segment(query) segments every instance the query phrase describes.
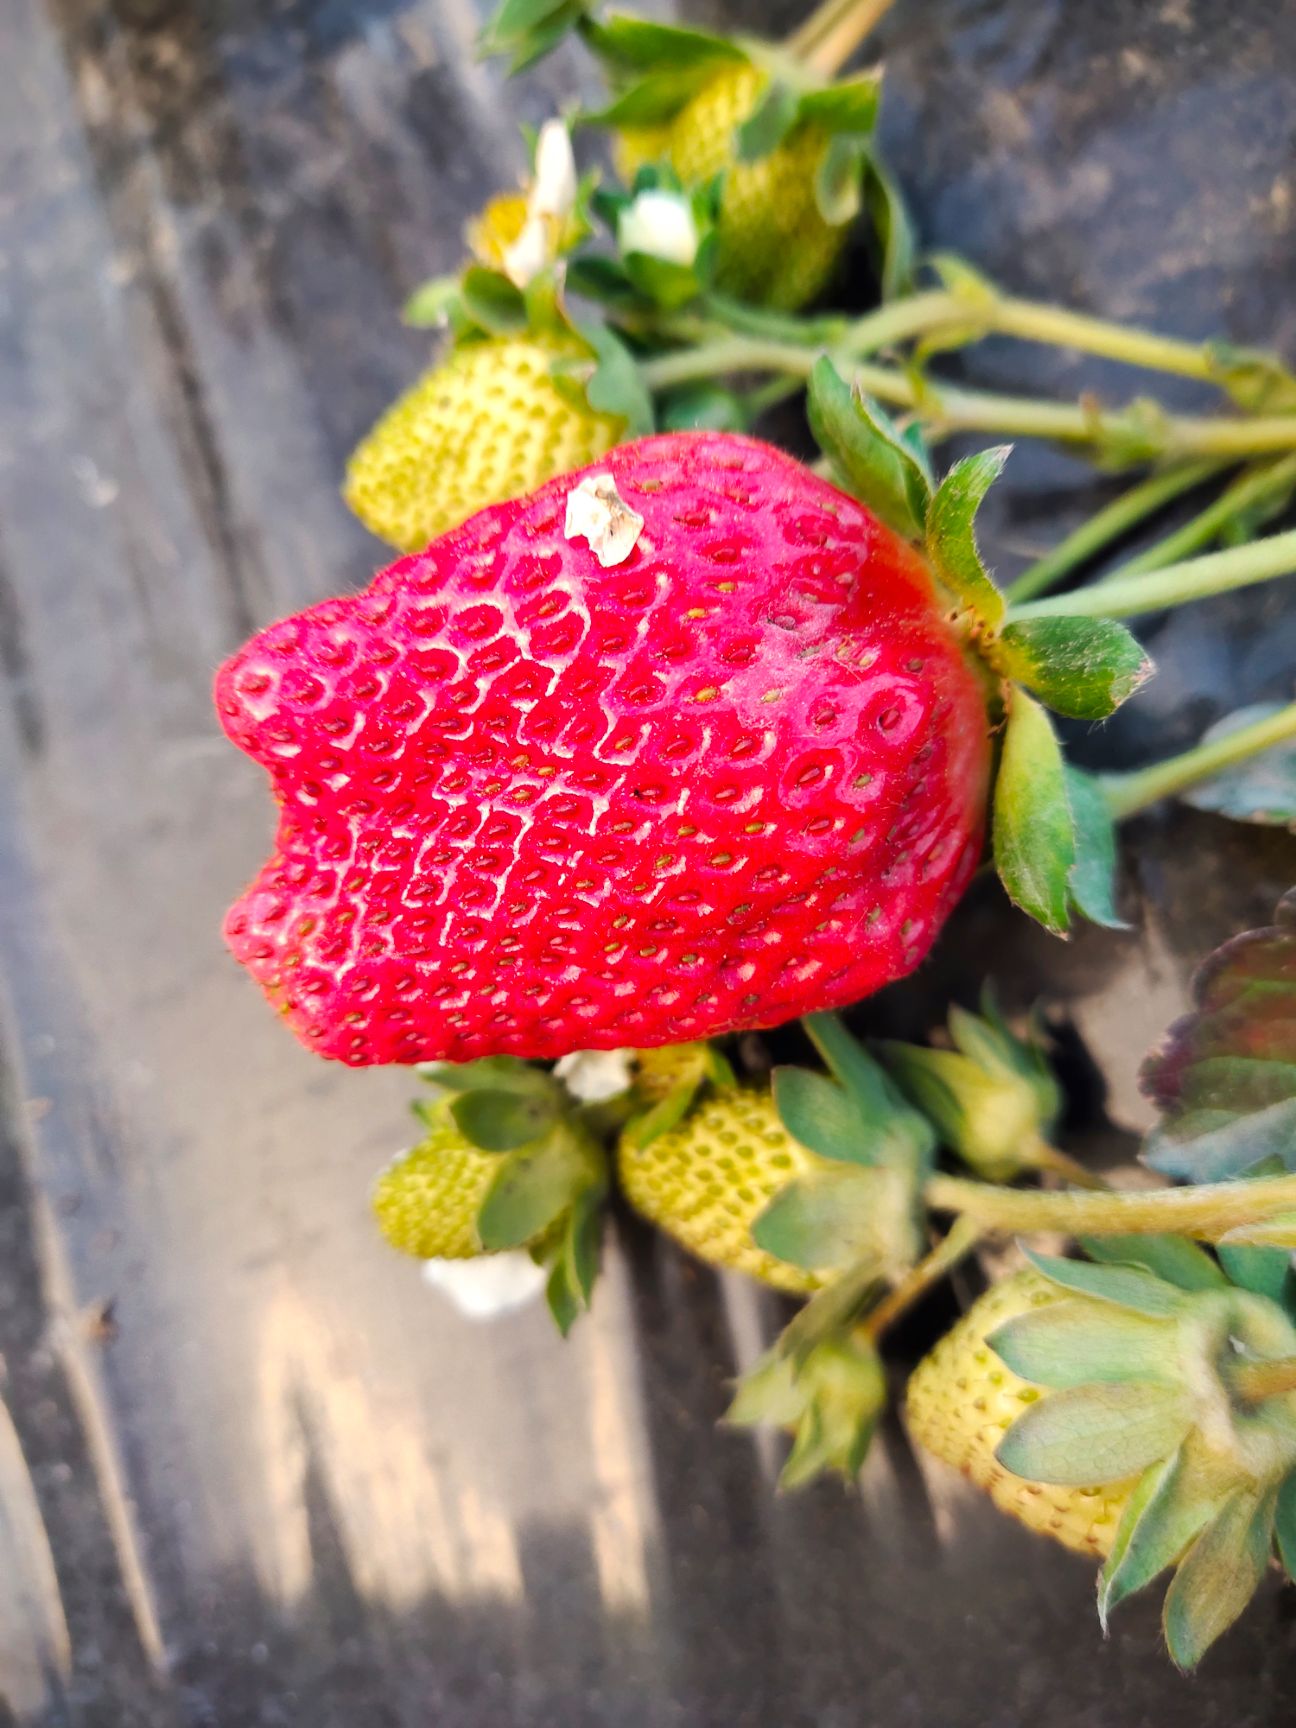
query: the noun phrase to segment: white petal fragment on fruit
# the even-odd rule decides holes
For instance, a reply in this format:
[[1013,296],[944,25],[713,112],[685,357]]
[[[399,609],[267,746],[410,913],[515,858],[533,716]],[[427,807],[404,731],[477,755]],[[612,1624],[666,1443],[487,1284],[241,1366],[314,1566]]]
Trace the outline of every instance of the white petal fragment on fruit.
[[614,477],[606,472],[585,477],[567,496],[563,535],[569,540],[585,538],[603,568],[615,567],[625,562],[635,548],[646,520],[624,503],[618,491]]

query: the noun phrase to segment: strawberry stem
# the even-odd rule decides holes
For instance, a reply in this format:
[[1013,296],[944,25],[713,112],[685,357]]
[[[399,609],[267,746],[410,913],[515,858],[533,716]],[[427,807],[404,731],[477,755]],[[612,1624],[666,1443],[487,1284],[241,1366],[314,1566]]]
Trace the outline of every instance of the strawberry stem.
[[[932,441],[964,431],[1038,437],[1092,448],[1101,456],[1131,462],[1214,456],[1224,459],[1296,450],[1296,415],[1233,417],[1167,415],[1154,401],[1136,401],[1119,410],[1105,410],[1094,400],[1060,403],[961,388],[914,376],[909,369],[852,361],[849,351],[835,354],[860,389],[887,404],[913,411]],[[745,372],[780,372],[806,379],[824,349],[773,338],[728,335],[692,348],[651,358],[640,366],[640,376],[649,388],[656,391],[694,380]],[[889,314],[904,303],[881,309]]]
[[1023,1161],[1036,1170],[1048,1172],[1077,1187],[1089,1190],[1104,1190],[1109,1187],[1105,1179],[1059,1149],[1040,1139],[1034,1147],[1026,1151]]
[[895,0],[824,0],[801,26],[787,38],[784,45],[788,52],[815,72],[826,78],[835,77],[893,5]]
[[1141,574],[1116,576],[1088,588],[1030,602],[1011,611],[1012,620],[1048,616],[1121,618],[1164,609],[1296,573],[1296,530],[1290,531]]
[[863,1327],[870,1339],[875,1342],[930,1289],[967,1256],[984,1236],[983,1227],[967,1218],[958,1218],[947,1233],[865,1317]]
[[959,1214],[989,1230],[1023,1233],[1058,1232],[1073,1236],[1117,1234],[1168,1234],[1215,1242],[1230,1231],[1296,1209],[1296,1176],[1291,1175],[1146,1192],[1015,1189],[939,1173],[928,1178],[923,1195],[931,1209]]
[[1029,566],[1005,591],[1009,602],[1019,604],[1045,593],[1169,502],[1217,473],[1222,464],[1213,460],[1204,460],[1153,473],[1082,523],[1054,549]]
[[1226,1376],[1233,1391],[1242,1399],[1249,1403],[1258,1403],[1267,1398],[1296,1391],[1296,1356],[1268,1361],[1239,1362],[1229,1366]]
[[1240,517],[1280,499],[1296,486],[1296,457],[1286,457],[1277,461],[1257,466],[1237,478],[1215,502],[1182,526],[1109,573],[1101,580],[1108,582],[1160,569],[1185,557],[1213,542]]
[[1113,818],[1119,821],[1193,785],[1210,778],[1296,735],[1296,702],[1277,711],[1225,735],[1156,764],[1132,772],[1103,776],[1102,783]]

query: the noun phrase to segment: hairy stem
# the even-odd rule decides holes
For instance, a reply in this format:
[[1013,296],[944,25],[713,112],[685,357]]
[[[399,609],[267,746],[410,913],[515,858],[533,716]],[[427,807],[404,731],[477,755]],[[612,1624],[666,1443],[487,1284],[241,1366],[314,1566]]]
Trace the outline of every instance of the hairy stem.
[[1110,572],[1103,580],[1110,582],[1156,570],[1184,558],[1212,543],[1243,513],[1281,498],[1296,486],[1296,457],[1287,457],[1251,470],[1238,478],[1215,502],[1179,528]]
[[1296,573],[1296,529],[1140,575],[1112,579],[1078,591],[1026,603],[1012,610],[1013,619],[1054,615],[1118,618],[1155,611]]
[[[849,352],[829,351],[860,388],[891,406],[912,410],[932,440],[964,431],[1039,437],[1089,447],[1126,461],[1203,457],[1237,458],[1296,449],[1296,415],[1241,417],[1168,416],[1157,404],[1139,400],[1120,410],[1105,410],[1095,402],[1059,403],[960,388],[915,377],[901,368],[851,360]],[[749,371],[781,372],[807,378],[824,349],[772,338],[730,336],[646,361],[639,370],[644,381],[654,391],[693,380]]]
[[1231,1230],[1296,1209],[1296,1175],[1143,1192],[1012,1189],[939,1173],[925,1184],[924,1197],[933,1210],[960,1214],[989,1230],[1026,1233],[1059,1232],[1070,1235],[1141,1234],[1164,1233],[1215,1242]]
[[814,71],[826,78],[834,77],[851,57],[894,4],[894,0],[825,0],[785,42],[787,50]]
[[965,1217],[957,1219],[947,1233],[871,1311],[863,1322],[864,1331],[875,1342],[917,1301],[956,1266],[976,1245],[985,1233],[982,1226]]
[[1159,471],[1134,486],[1078,526],[1059,545],[1027,568],[1005,591],[1010,603],[1021,603],[1045,593],[1165,505],[1218,472],[1221,464],[1214,460],[1202,460]]
[[1284,741],[1296,737],[1296,702],[1223,736],[1164,761],[1132,772],[1103,776],[1101,782],[1113,817],[1119,821],[1191,786],[1216,775]]
[[1296,1391],[1296,1356],[1269,1361],[1237,1362],[1227,1369],[1227,1379],[1233,1391],[1245,1401],[1255,1403],[1270,1397]]

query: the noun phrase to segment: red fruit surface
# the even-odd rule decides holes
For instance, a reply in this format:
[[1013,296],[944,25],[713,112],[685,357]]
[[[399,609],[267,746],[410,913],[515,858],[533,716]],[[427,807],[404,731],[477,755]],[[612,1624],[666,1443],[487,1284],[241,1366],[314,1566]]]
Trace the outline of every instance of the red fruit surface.
[[[923,957],[978,861],[990,754],[984,701],[919,557],[855,501],[773,448],[729,433],[647,437],[520,500],[493,507],[379,574],[368,588],[267,627],[218,672],[215,701],[228,736],[269,771],[281,812],[274,854],[226,919],[226,940],[309,1048],[353,1064],[469,1059],[497,1051],[547,1059],[578,1048],[658,1045],[771,1024],[852,1001],[909,972]],[[565,496],[583,473],[609,471],[646,526],[627,562],[604,571],[585,542],[563,539]]]

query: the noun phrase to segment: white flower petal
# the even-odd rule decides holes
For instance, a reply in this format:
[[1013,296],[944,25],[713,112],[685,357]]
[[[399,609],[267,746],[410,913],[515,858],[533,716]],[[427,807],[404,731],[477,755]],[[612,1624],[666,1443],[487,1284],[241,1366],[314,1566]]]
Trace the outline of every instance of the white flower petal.
[[623,211],[618,221],[618,243],[623,253],[635,252],[649,255],[685,267],[692,265],[697,254],[700,239],[689,200],[675,193],[659,190],[648,190],[639,194]]
[[543,123],[538,136],[535,157],[534,179],[528,202],[528,211],[531,216],[566,217],[574,207],[578,188],[576,167],[567,125],[562,120],[552,119]]
[[578,1101],[591,1104],[603,1102],[628,1090],[633,1080],[630,1052],[626,1050],[605,1050],[573,1053],[560,1059],[555,1066],[555,1074]]
[[618,493],[614,477],[606,472],[584,478],[567,496],[564,529],[565,539],[585,538],[603,568],[619,565],[630,556],[645,525],[644,518],[625,504]]
[[519,290],[525,290],[529,283],[550,263],[551,245],[551,232],[545,217],[538,215],[529,215],[517,239],[503,250],[503,263],[506,276]]
[[520,1309],[535,1300],[545,1287],[548,1273],[521,1250],[482,1255],[471,1259],[429,1259],[423,1263],[423,1275],[428,1284],[448,1296],[462,1314],[473,1320],[486,1320]]

